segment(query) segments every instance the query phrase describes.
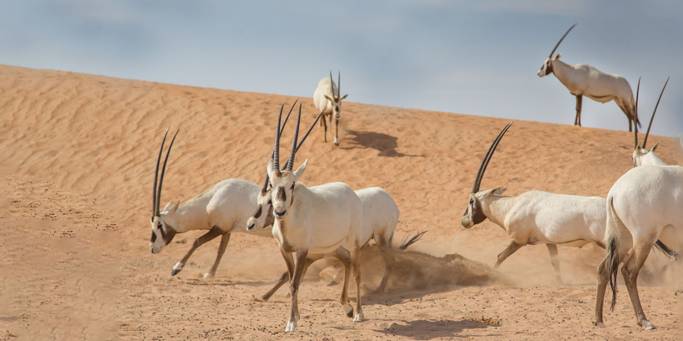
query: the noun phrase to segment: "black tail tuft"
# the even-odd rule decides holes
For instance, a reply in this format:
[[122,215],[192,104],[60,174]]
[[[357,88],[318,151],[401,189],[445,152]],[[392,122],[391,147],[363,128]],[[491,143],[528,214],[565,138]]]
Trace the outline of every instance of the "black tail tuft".
[[610,309],[612,312],[616,304],[617,294],[617,281],[618,269],[620,262],[618,253],[617,246],[616,238],[610,238],[609,241],[607,259],[608,260],[607,264],[609,276],[609,284],[612,291],[612,299]]
[[404,238],[399,247],[400,250],[405,250],[410,246],[420,240],[422,237],[427,231],[423,231],[415,234],[409,237]]

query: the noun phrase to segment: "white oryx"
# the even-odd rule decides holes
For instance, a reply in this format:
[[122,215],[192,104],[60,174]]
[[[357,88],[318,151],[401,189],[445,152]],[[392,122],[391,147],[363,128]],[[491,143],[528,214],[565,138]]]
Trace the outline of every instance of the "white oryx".
[[[371,187],[355,191],[363,205],[363,229],[372,233],[363,233],[363,235],[370,235],[381,249],[392,247],[392,242],[399,215],[399,210],[395,202],[387,192],[378,187]],[[272,210],[270,189],[266,188],[261,191],[258,196],[256,213],[247,221],[247,229],[261,229],[272,225]],[[378,293],[385,291],[387,281],[392,270],[393,262],[386,254],[382,253],[385,262],[386,270],[381,282],[377,289]],[[267,301],[288,279],[288,273],[284,272],[271,290],[262,296],[262,300]],[[398,246],[398,250],[404,250],[419,240],[426,232],[420,232],[407,238]]]
[[607,197],[607,224],[605,238],[608,253],[598,269],[599,278],[594,323],[598,326],[603,326],[603,301],[608,281],[613,292],[611,305],[613,309],[616,299],[616,286],[618,266],[623,263],[622,272],[636,316],[638,324],[645,329],[654,329],[654,325],[647,319],[640,302],[637,286],[638,274],[649,254],[651,248],[664,228],[679,229],[683,227],[683,166],[642,166],[633,168],[620,177],[612,186]]
[[[669,80],[668,77],[660,93],[649,122],[647,130],[642,145],[639,144],[638,137],[638,131],[637,126],[634,132],[634,150],[632,156],[634,168],[641,165],[653,165],[663,166],[668,165],[656,155],[655,151],[658,145],[659,144],[654,144],[650,149],[646,148],[647,141],[649,136],[654,118],[658,107]],[[639,79],[638,83],[636,97],[636,109],[638,104],[640,81]]]
[[[600,197],[558,194],[540,191],[528,191],[516,196],[503,196],[504,188],[499,187],[487,190],[479,191],[487,167],[498,145],[512,124],[507,124],[494,140],[481,163],[469,198],[469,202],[461,221],[463,227],[470,228],[488,219],[505,230],[512,240],[508,247],[498,255],[495,267],[499,266],[504,260],[525,245],[543,244],[547,246],[556,275],[560,280],[559,263],[557,256],[557,245],[581,247],[590,242],[604,248],[603,243],[606,217],[605,212],[605,199]],[[675,256],[667,252],[669,247],[658,242],[658,246],[671,257]]]
[[347,98],[347,94],[341,96],[340,87],[341,89],[340,74],[338,72],[338,80],[336,84],[333,82],[331,71],[328,77],[323,77],[318,83],[313,95],[314,105],[319,112],[323,112],[324,117],[321,121],[321,124],[324,128],[323,137],[324,135],[324,142],[327,142],[327,121],[329,120],[330,127],[332,124],[332,120],[334,116],[335,123],[334,144],[339,146],[338,132],[341,116],[342,101]]
[[603,103],[614,101],[624,113],[629,121],[629,131],[632,131],[632,123],[636,125],[640,125],[633,98],[632,90],[627,80],[621,76],[605,73],[592,66],[584,64],[569,65],[560,60],[560,55],[555,53],[560,44],[567,35],[576,25],[575,23],[568,29],[554,47],[537,73],[538,77],[543,77],[551,73],[568,89],[570,93],[576,97],[576,113],[574,125],[581,126],[582,97],[586,96],[598,102]]
[[[160,211],[161,194],[163,182],[171,150],[177,134],[173,136],[165,156],[163,166],[159,175],[159,166],[167,136],[165,132],[156,162],[153,191],[153,214],[151,219],[152,231],[150,242],[151,252],[155,254],[161,251],[163,247],[170,243],[177,233],[199,230],[209,230],[204,234],[196,239],[184,257],[172,267],[171,275],[174,276],[179,273],[195,250],[207,242],[221,235],[221,239],[214,263],[208,272],[203,275],[206,279],[214,276],[221,259],[226,249],[232,232],[246,232],[243,227],[247,220],[254,211],[259,188],[255,183],[240,179],[227,179],[219,182],[207,190],[193,198],[182,203],[170,202]],[[272,235],[267,231],[259,230],[252,233],[264,237]],[[286,122],[294,107],[295,101],[287,115]]]
[[[285,330],[289,332],[294,331],[299,318],[298,305],[298,290],[303,274],[312,261],[323,255],[336,257],[345,265],[345,275],[341,298],[341,302],[348,315],[353,314],[353,321],[363,321],[360,286],[361,282],[360,271],[360,249],[370,236],[365,235],[362,226],[362,203],[353,190],[347,185],[340,182],[330,183],[312,187],[308,187],[298,182],[304,172],[306,163],[295,171],[292,170],[295,159],[301,113],[299,113],[290,156],[284,168],[280,168],[279,158],[280,132],[280,118],[276,132],[274,151],[267,167],[268,177],[271,189],[271,202],[273,207],[274,221],[272,232],[287,265],[290,280],[291,312]],[[355,312],[349,303],[347,295],[348,281],[353,270],[357,290]]]

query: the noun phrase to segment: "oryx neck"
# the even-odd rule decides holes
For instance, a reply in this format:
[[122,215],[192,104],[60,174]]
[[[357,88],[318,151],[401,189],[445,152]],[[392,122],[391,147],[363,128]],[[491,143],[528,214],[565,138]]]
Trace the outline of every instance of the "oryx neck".
[[640,156],[641,160],[641,162],[640,160],[641,165],[651,165],[660,166],[664,166],[668,165],[653,152],[648,152]]
[[202,202],[204,200],[198,200],[198,198],[194,198],[180,204],[174,214],[175,225],[173,226],[176,231],[180,233],[192,230],[207,230],[211,228],[207,219],[206,204]]
[[572,66],[571,66],[558,59],[551,60],[552,71],[556,78],[562,83],[566,86],[569,86],[571,81],[569,76],[571,73]]
[[482,209],[487,218],[492,222],[505,229],[504,224],[507,214],[512,207],[514,203],[513,198],[511,197],[499,195],[491,195],[481,201]]

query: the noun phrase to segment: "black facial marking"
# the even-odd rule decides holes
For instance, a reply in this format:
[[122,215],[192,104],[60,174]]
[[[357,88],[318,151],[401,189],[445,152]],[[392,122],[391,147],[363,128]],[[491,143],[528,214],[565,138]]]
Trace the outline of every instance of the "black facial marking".
[[153,232],[155,231],[152,231],[151,236],[151,242],[154,243],[156,241],[157,237],[156,238],[156,233]]
[[262,207],[263,206],[259,205],[256,212],[253,216],[255,218],[259,218],[261,216],[262,212]]
[[277,190],[277,197],[279,200],[286,201],[286,194],[283,188],[282,187],[278,187]]

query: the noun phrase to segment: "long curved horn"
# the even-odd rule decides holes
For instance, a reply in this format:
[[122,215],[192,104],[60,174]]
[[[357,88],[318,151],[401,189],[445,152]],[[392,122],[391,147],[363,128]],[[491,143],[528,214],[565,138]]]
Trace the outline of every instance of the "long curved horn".
[[[294,103],[293,103],[288,112],[283,123],[281,128],[277,131],[281,134],[283,129],[284,129],[293,110],[295,106],[299,99],[295,99]],[[264,182],[262,189],[264,193],[267,189],[269,183],[269,179],[268,174],[266,171]],[[271,159],[273,158],[274,152],[274,147],[272,152],[271,150]],[[284,105],[285,104],[281,105],[281,111],[284,106]]]
[[[635,116],[638,117],[639,96],[639,91],[641,78],[639,77],[638,79],[635,106]],[[635,124],[634,135],[634,149],[636,149],[639,147],[638,136],[638,126],[639,125]]]
[[168,130],[167,128],[165,131],[156,161],[154,180],[153,187],[153,200],[152,217],[157,216],[159,211],[159,207],[157,197],[157,190],[159,170],[160,162],[163,150],[167,136]]
[[569,33],[577,24],[573,24],[563,35],[560,39],[556,44],[550,53],[548,58],[551,58],[561,43]]
[[337,97],[338,99],[341,98],[341,86],[340,75],[340,71],[338,71],[338,75],[337,90]]
[[298,101],[298,99],[297,97],[292,105],[289,110],[282,124],[282,129],[281,127],[280,134],[281,134],[283,129],[285,128],[289,118],[292,112]]
[[641,147],[645,148],[649,136],[653,121],[654,118],[658,107],[660,103],[661,99],[669,80],[668,76],[667,79],[660,93],[657,101],[650,119],[647,131],[645,137],[643,141],[643,146]]
[[273,166],[277,172],[280,170],[279,163],[279,157],[280,137],[282,113],[282,109],[279,114],[278,119],[277,126],[275,132],[275,144],[273,149],[272,158]]
[[499,133],[490,146],[484,158],[481,163],[473,186],[472,193],[475,193],[479,191],[482,179],[488,165],[498,145],[507,131],[508,131],[512,124],[513,123],[508,123]]
[[309,135],[315,127],[318,122],[322,116],[323,114],[323,112],[321,111],[313,122],[309,127],[307,131],[300,141],[298,143],[296,150],[297,152]]
[[297,119],[297,123],[295,128],[295,132],[292,143],[291,149],[291,153],[286,165],[286,170],[291,171],[292,171],[293,166],[295,159],[296,152],[298,145],[297,145],[300,126],[301,118],[301,109],[302,107],[300,103],[299,108],[299,110]]
[[167,150],[166,154],[159,179],[159,184],[157,190],[157,210],[156,214],[158,215],[160,214],[159,210],[160,208],[161,196],[165,174],[167,167],[167,163],[174,143],[178,134],[179,129],[177,129],[171,141]]

